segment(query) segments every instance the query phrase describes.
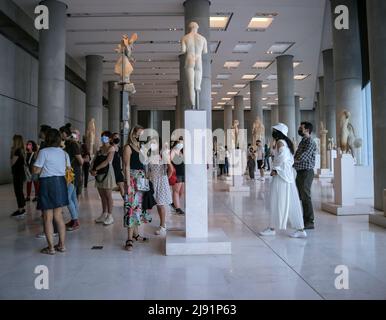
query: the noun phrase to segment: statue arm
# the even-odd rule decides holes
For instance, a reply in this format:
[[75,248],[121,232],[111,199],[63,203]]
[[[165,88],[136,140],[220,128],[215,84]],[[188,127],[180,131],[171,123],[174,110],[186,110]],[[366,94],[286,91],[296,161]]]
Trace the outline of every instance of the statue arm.
[[207,54],[208,52],[207,40],[204,38],[204,41],[203,54]]
[[182,39],[181,44],[181,53],[184,54],[185,54],[187,50],[185,41],[186,40]]

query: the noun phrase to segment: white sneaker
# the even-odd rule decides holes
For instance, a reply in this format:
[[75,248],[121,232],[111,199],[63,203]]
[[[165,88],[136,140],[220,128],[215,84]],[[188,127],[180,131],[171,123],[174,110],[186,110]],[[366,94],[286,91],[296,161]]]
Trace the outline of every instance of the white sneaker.
[[166,235],[166,227],[164,227],[160,226],[155,232],[156,235],[162,235],[162,236]]
[[296,238],[305,238],[307,237],[307,233],[303,230],[302,231],[298,230],[293,233],[289,235],[291,236],[289,237]]
[[263,231],[262,231],[258,233],[262,236],[272,236],[276,235],[276,231],[271,229],[272,228],[268,228]]
[[103,223],[105,225],[110,225],[114,223],[114,220],[111,214],[109,214]]
[[96,220],[95,218],[95,222],[98,223],[104,223],[104,221],[105,221],[107,217],[107,213],[102,213]]

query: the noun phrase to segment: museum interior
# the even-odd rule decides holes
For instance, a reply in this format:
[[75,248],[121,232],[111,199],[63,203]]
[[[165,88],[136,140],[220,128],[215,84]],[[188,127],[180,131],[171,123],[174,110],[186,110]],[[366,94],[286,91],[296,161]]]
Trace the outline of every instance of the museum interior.
[[0,0],[0,15],[0,290],[0,299],[26,299],[235,300],[283,299],[296,300],[317,300],[386,299],[386,149],[383,144],[386,133],[386,1],[377,0]]

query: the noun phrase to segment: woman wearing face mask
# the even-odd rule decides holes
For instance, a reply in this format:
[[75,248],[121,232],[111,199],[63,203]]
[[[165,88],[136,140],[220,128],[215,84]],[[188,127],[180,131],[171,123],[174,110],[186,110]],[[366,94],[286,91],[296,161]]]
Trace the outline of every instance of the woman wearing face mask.
[[97,189],[101,199],[102,207],[102,214],[94,221],[97,223],[102,223],[106,226],[114,223],[112,212],[113,207],[112,190],[116,185],[114,170],[112,166],[112,162],[114,157],[115,152],[115,148],[110,144],[110,139],[112,135],[110,131],[104,131],[101,135],[101,146],[93,161],[91,175],[95,177],[95,185]]
[[10,157],[11,163],[12,172],[14,189],[15,195],[17,200],[18,208],[11,216],[14,217],[21,217],[26,213],[25,206],[25,200],[23,190],[23,186],[26,176],[24,168],[25,162],[25,146],[21,135],[13,135],[13,144]]
[[180,200],[184,192],[185,176],[185,170],[183,150],[183,141],[182,136],[174,145],[171,152],[171,160],[176,171],[177,181],[172,187],[173,195],[173,200],[172,207],[177,214],[184,214],[184,212],[181,208],[180,204]]
[[119,146],[120,142],[120,138],[118,133],[114,133],[112,136],[112,145],[114,148],[115,152],[112,164],[113,166],[115,176],[116,184],[118,185],[121,196],[124,198],[124,178],[122,170],[122,152],[120,147]]
[[148,153],[150,160],[148,166],[148,170],[153,187],[154,191],[154,197],[157,204],[157,209],[160,219],[160,226],[155,232],[156,235],[166,235],[166,207],[172,203],[172,198],[168,179],[169,179],[173,169],[168,156],[163,153],[161,157],[160,153],[159,146],[158,142],[153,138],[150,142],[150,149]]
[[25,200],[26,201],[30,201],[30,197],[32,189],[32,184],[34,185],[35,195],[34,199],[32,200],[33,202],[37,201],[37,199],[39,191],[39,187],[38,176],[34,174],[33,173],[33,165],[36,160],[38,151],[38,147],[36,143],[34,141],[30,140],[27,142],[26,149],[26,163],[27,167],[26,169],[30,172],[29,177],[27,177],[27,196]]
[[274,236],[276,233],[275,229],[286,230],[288,219],[296,231],[289,236],[295,238],[304,238],[308,237],[304,229],[303,217],[301,205],[295,182],[296,173],[293,167],[294,161],[294,147],[292,142],[287,136],[288,128],[285,124],[279,123],[271,128],[273,129],[272,136],[276,143],[274,152],[275,156],[272,166],[271,176],[273,177],[270,190],[270,203],[271,219],[270,226],[259,234],[262,236]]
[[124,225],[128,230],[128,238],[125,244],[125,250],[130,251],[133,249],[133,240],[145,242],[147,239],[139,235],[138,227],[143,223],[151,222],[151,218],[146,211],[142,209],[143,191],[138,190],[138,180],[145,178],[145,173],[144,160],[140,146],[140,136],[144,131],[143,127],[137,125],[132,128],[129,135],[127,143],[124,148],[123,155],[123,167],[125,182],[125,190],[127,194],[125,196],[125,206]]

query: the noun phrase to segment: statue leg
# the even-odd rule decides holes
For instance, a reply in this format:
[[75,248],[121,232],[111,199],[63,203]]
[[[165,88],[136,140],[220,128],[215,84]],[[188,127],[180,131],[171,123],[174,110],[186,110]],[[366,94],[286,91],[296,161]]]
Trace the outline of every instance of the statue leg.
[[201,91],[202,73],[202,62],[200,61],[199,60],[196,64],[195,73],[195,90],[200,91]]
[[186,68],[185,70],[187,82],[187,86],[189,94],[189,107],[191,108],[195,106],[195,99],[194,80],[194,68]]

